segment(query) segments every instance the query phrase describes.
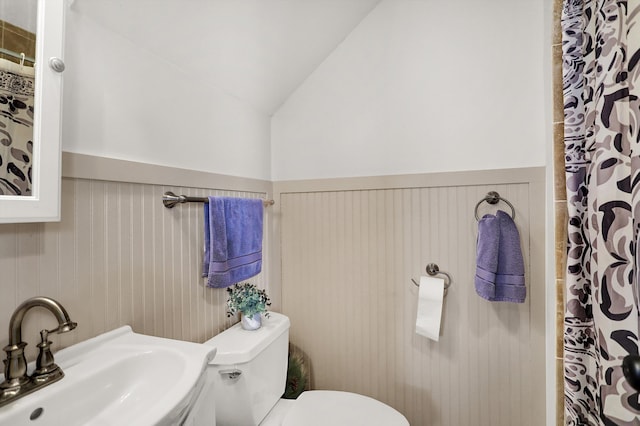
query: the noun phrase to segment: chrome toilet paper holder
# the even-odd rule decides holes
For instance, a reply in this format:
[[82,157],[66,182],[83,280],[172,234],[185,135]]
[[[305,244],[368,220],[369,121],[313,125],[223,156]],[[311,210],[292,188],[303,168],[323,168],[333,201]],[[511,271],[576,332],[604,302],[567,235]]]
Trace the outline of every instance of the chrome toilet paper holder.
[[[425,269],[428,275],[433,276],[443,275],[446,277],[444,285],[444,296],[447,296],[448,289],[452,282],[452,278],[450,274],[444,271],[440,271],[439,266],[434,263],[428,263]],[[421,285],[412,277],[411,280],[415,286],[419,287]]]

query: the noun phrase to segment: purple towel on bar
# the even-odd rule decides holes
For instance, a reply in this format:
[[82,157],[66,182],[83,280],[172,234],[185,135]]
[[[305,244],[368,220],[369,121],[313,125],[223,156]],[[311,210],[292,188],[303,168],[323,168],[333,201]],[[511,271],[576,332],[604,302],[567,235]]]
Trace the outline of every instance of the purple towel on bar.
[[520,245],[520,238],[516,225],[509,214],[500,210],[494,215],[486,215],[478,222],[478,232],[475,285],[477,294],[488,301],[503,301],[519,303],[523,303],[526,297],[526,289],[524,279],[524,263]]
[[227,197],[209,197],[209,203],[204,206],[205,240],[205,250],[203,266],[203,277],[208,277],[206,286],[218,288],[226,287],[256,275],[261,272],[262,260],[263,214],[262,200]]

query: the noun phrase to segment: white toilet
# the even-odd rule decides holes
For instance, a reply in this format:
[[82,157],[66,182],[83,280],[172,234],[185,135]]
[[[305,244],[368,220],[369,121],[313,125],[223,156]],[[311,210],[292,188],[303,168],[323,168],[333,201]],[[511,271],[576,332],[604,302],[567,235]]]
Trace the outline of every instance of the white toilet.
[[263,327],[254,331],[245,331],[237,324],[204,343],[217,348],[216,356],[209,365],[207,377],[202,394],[202,398],[215,398],[215,422],[202,417],[214,415],[206,412],[207,401],[202,401],[205,408],[194,423],[199,425],[238,426],[410,426],[405,417],[394,409],[372,398],[348,392],[330,391],[304,391],[297,400],[279,399],[285,390],[288,356],[288,347],[290,320],[284,315],[270,311],[270,318],[263,318]]

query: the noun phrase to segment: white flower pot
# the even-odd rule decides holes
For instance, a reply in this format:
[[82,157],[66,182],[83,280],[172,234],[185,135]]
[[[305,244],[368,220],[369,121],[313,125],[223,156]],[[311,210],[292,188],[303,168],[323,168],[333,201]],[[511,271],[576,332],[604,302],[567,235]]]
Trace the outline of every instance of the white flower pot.
[[241,327],[245,330],[258,330],[261,326],[261,320],[262,318],[260,313],[257,313],[252,316],[247,316],[241,313]]

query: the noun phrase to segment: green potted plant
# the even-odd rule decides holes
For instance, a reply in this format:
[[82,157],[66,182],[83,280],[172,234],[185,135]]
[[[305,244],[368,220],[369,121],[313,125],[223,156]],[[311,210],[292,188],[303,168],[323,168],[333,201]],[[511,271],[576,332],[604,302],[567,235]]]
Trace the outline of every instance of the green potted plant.
[[245,283],[239,283],[227,289],[229,297],[227,301],[227,313],[228,317],[241,313],[241,325],[244,330],[255,330],[261,327],[261,315],[264,311],[266,317],[268,317],[267,306],[271,305],[270,300],[264,289],[259,289],[253,284],[247,282]]

